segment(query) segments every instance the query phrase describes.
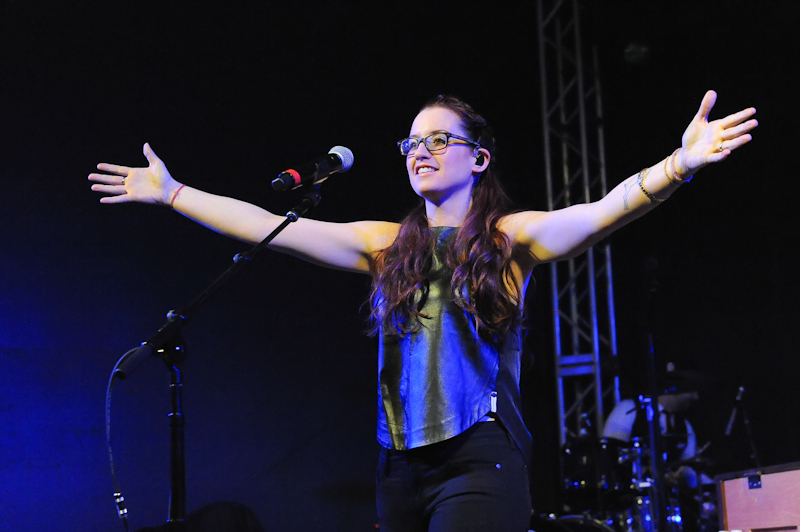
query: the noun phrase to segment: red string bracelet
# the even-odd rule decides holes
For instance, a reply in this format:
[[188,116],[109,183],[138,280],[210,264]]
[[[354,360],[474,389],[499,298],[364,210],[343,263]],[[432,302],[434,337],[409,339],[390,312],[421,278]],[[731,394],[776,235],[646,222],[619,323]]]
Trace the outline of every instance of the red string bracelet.
[[170,208],[174,208],[174,203],[178,195],[181,191],[186,185],[181,185],[174,193],[169,204]]

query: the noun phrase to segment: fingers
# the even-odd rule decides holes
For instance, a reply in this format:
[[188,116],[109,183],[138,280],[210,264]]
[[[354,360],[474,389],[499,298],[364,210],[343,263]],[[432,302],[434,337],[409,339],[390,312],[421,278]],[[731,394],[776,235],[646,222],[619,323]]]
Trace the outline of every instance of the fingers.
[[727,140],[734,139],[741,136],[751,130],[758,126],[758,122],[755,120],[751,120],[732,128],[727,128],[723,130],[722,135],[723,140]]
[[752,135],[746,134],[737,137],[731,140],[727,140],[719,145],[723,147],[722,151],[709,154],[707,158],[707,163],[716,163],[725,160],[730,155],[732,151],[739,148],[752,140]]
[[129,174],[125,174],[121,177],[118,175],[113,175],[93,173],[88,176],[88,180],[108,185],[123,185],[123,182]]
[[[95,184],[91,186],[91,190],[94,191],[109,194],[109,196],[102,197],[100,200],[101,203],[107,203],[111,204],[116,203],[122,203],[131,201],[130,196],[127,195],[124,185],[110,184]],[[108,177],[97,174],[93,174],[93,175],[101,178]],[[97,181],[97,179],[92,179],[92,174],[89,179]]]
[[95,184],[91,186],[91,190],[94,191],[104,193],[118,195],[126,194],[125,185],[106,184]]
[[697,114],[697,117],[703,120],[707,121],[710,113],[716,102],[717,97],[717,93],[712,90],[708,90],[704,96]]
[[106,204],[116,204],[130,202],[131,200],[129,196],[125,195],[121,195],[117,196],[108,196],[100,198],[100,202]]
[[118,175],[125,176],[129,174],[132,169],[129,167],[117,165],[106,163],[101,163],[97,165],[97,169],[101,171],[107,172]]
[[[756,109],[751,107],[728,116],[719,120],[719,122],[723,127],[728,128],[737,125],[751,117],[756,113]],[[751,129],[757,125],[757,123],[754,119],[754,123],[751,127]]]
[[721,152],[717,152],[710,154],[707,158],[707,164],[716,163],[724,160],[730,155],[731,151],[730,149],[726,149]]
[[729,152],[738,148],[751,141],[753,136],[746,134],[738,137],[732,140],[724,142],[724,148],[723,152],[725,151]]

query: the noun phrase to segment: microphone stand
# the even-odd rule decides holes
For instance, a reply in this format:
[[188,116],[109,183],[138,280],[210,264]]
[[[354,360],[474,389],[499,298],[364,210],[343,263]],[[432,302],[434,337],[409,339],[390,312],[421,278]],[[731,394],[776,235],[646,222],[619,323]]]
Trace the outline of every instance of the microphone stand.
[[182,394],[181,371],[187,356],[184,343],[180,332],[210,296],[220,288],[228,279],[261,251],[284,229],[291,223],[296,221],[321,201],[318,184],[302,198],[299,204],[287,213],[285,220],[263,240],[248,251],[235,256],[232,265],[215,280],[193,301],[186,307],[176,312],[171,310],[167,314],[167,322],[148,340],[125,354],[115,368],[112,378],[125,379],[146,359],[152,356],[160,357],[169,368],[172,411],[169,415],[171,443],[171,486],[167,524],[170,531],[185,532],[186,503],[184,437],[184,420],[182,414]]
[[742,417],[746,430],[748,438],[751,451],[751,458],[753,461],[756,468],[762,467],[760,461],[753,436],[753,433],[748,414],[746,409],[743,404],[741,407]]
[[647,412],[648,436],[650,447],[651,466],[653,475],[651,489],[652,497],[650,507],[653,513],[651,518],[657,532],[664,532],[668,530],[666,497],[664,481],[664,469],[663,446],[661,430],[661,413],[658,399],[659,395],[657,390],[653,334],[649,331],[647,335],[648,339],[648,388],[651,398],[643,400]]
[[663,446],[661,428],[661,415],[658,398],[661,392],[658,388],[655,356],[654,333],[654,304],[659,287],[658,278],[658,261],[650,256],[645,262],[646,299],[645,319],[646,323],[647,355],[646,361],[647,381],[647,388],[651,400],[644,399],[647,414],[652,474],[651,498],[652,522],[655,527],[656,532],[668,532],[666,492],[665,494]]
[[753,461],[753,465],[757,468],[761,467],[760,461],[755,444],[753,433],[748,414],[743,401],[743,397],[745,390],[744,386],[740,386],[736,397],[729,421],[724,434],[726,438],[731,436],[737,413],[741,410],[741,415],[746,431],[751,453],[749,458]]

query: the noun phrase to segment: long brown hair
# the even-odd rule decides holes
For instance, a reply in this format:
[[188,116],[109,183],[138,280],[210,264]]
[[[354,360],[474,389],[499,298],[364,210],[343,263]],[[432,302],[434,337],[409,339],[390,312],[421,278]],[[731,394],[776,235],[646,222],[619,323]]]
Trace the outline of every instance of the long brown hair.
[[[456,305],[473,315],[482,339],[494,343],[516,324],[520,316],[520,288],[511,270],[511,245],[507,237],[498,227],[499,220],[509,212],[510,202],[502,188],[490,158],[490,164],[473,185],[471,206],[447,254],[446,263],[454,272],[451,282],[451,289]],[[374,333],[381,329],[384,334],[403,335],[418,331],[425,316],[421,309],[428,291],[426,275],[433,265],[434,238],[426,216],[425,201],[421,200],[420,204],[402,221],[397,237],[391,245],[377,253],[370,267],[373,278],[370,298]],[[467,134],[489,152],[494,153],[494,136],[486,121],[466,103],[452,96],[438,96],[421,108],[441,107],[451,110],[458,115]]]

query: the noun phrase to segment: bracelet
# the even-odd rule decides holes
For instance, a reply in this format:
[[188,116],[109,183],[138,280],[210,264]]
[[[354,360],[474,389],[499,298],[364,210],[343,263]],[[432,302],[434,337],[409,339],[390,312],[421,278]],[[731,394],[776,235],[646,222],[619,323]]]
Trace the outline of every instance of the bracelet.
[[666,200],[666,198],[660,198],[650,193],[644,186],[643,182],[646,176],[649,172],[649,168],[645,168],[639,172],[637,178],[637,182],[642,192],[649,198],[651,202],[656,203],[660,203]]
[[[669,156],[665,162],[665,173],[668,179],[672,182],[676,184],[681,184],[690,182],[694,175],[691,175],[687,178],[680,177],[680,175],[677,171],[675,164],[676,155],[681,148],[678,148]],[[668,167],[671,168],[674,175],[670,174]]]
[[[679,185],[683,184],[683,180],[678,178],[676,172],[675,176],[671,175],[669,170],[671,159],[674,159],[677,150],[671,155],[665,159],[664,171],[666,176],[671,183]],[[671,162],[674,169],[674,160]]]
[[174,208],[174,203],[178,195],[181,191],[186,185],[181,185],[174,193],[169,204],[170,208]]

